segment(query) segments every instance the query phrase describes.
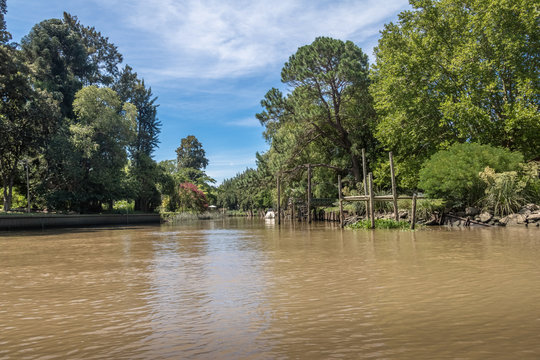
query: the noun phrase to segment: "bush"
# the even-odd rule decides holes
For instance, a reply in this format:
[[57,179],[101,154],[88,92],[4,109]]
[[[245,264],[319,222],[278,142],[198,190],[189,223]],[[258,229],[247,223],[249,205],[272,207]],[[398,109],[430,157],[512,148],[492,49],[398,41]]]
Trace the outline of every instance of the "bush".
[[[375,229],[400,229],[404,230],[410,228],[410,223],[406,221],[396,221],[392,219],[375,219]],[[347,227],[353,229],[370,229],[371,224],[370,220],[361,220],[353,224],[348,225]]]
[[126,200],[124,200],[114,201],[112,213],[124,214],[127,213],[134,213],[134,202]]
[[517,211],[524,205],[529,202],[538,202],[539,198],[538,193],[540,182],[538,178],[538,164],[531,162],[530,163],[521,165],[519,171],[512,171],[497,173],[491,167],[487,167],[479,175],[486,185],[485,196],[483,199],[483,203],[486,209],[491,211],[496,215],[507,215]]
[[206,196],[195,184],[189,182],[185,182],[180,184],[178,189],[179,200],[181,211],[192,210],[198,213],[202,213],[208,209],[208,202]]
[[444,212],[445,208],[445,201],[441,199],[421,199],[417,201],[416,215],[418,219],[423,219],[427,220],[436,212],[440,213]]
[[[350,212],[352,212],[359,215],[362,215],[366,213],[366,203],[363,201],[356,201],[348,203],[344,203],[344,209]],[[343,196],[353,196],[364,195],[364,193],[363,189],[359,190],[345,186],[342,190],[343,192]]]
[[501,148],[473,143],[453,144],[449,149],[437,152],[428,160],[424,164],[419,174],[419,187],[425,191],[428,196],[446,200],[450,206],[456,207],[473,206],[485,195],[486,183],[480,179],[479,173],[488,166],[496,171],[516,171],[524,158],[520,153]]

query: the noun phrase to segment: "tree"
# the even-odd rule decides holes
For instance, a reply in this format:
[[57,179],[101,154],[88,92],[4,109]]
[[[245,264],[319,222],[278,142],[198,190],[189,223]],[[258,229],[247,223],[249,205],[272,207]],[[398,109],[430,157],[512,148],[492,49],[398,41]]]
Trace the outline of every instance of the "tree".
[[34,26],[28,35],[21,40],[21,46],[28,62],[35,72],[37,86],[52,93],[61,105],[63,117],[74,118],[73,105],[75,93],[85,85],[110,85],[118,74],[117,65],[123,60],[114,45],[93,28],[85,27],[78,22],[77,18],[66,13],[63,20],[57,19],[45,20]]
[[126,65],[120,75],[118,80],[112,88],[115,90],[122,101],[132,103],[137,109],[137,136],[134,143],[130,146],[132,154],[141,153],[151,156],[154,150],[159,143],[159,136],[161,124],[157,117],[157,104],[155,104],[157,97],[153,96],[151,88],[146,88],[144,80],[138,79],[137,75],[129,65]]
[[157,163],[151,157],[141,151],[133,157],[129,163],[128,170],[129,179],[131,183],[132,191],[135,201],[133,210],[147,212],[152,212],[160,205],[161,201],[160,193],[158,190],[157,185],[160,180],[162,175]]
[[0,44],[4,44],[3,45],[7,44],[10,39],[11,41],[11,35],[7,30],[5,19],[5,14],[7,13],[7,9],[6,0],[0,0]]
[[[377,128],[377,137],[386,148],[393,151],[399,167],[408,169],[411,174],[416,173],[424,160],[437,151],[446,148],[454,142],[475,142],[504,147],[522,152],[529,159],[540,155],[540,83],[539,78],[540,31],[537,4],[526,0],[467,0],[412,0],[413,10],[400,13],[398,23],[386,25],[375,51],[376,63],[373,70],[373,94],[380,121]],[[410,174],[409,186],[414,187],[417,180]]]
[[53,130],[55,121],[59,117],[57,105],[46,92],[34,89],[31,82],[30,71],[23,63],[20,58],[20,54],[12,47],[0,44],[0,135],[0,175],[2,179],[4,211],[11,210],[12,190],[20,161],[35,156]]
[[186,183],[182,183],[178,186],[179,204],[182,211],[191,210],[201,213],[207,210],[208,204],[205,194],[194,184],[189,182],[184,182]]
[[82,87],[82,79],[93,70],[86,50],[79,36],[72,31],[68,26],[58,19],[49,19],[41,22],[33,27],[30,33],[21,40],[21,45],[27,61],[35,72],[36,86],[49,92],[59,101],[63,116],[71,118],[74,116],[72,106],[76,92]]
[[292,93],[285,98],[277,89],[270,90],[261,103],[266,110],[256,116],[267,128],[267,137],[275,135],[278,127],[285,122],[296,122],[303,133],[302,137],[306,145],[317,139],[328,148],[327,152],[331,152],[338,148],[346,154],[354,176],[357,182],[361,181],[361,167],[359,156],[361,148],[372,148],[374,144],[371,133],[375,114],[373,110],[371,97],[369,93],[368,62],[367,56],[353,43],[320,36],[312,44],[300,47],[284,66],[281,74],[282,82],[292,87]]
[[147,89],[143,80],[139,80],[136,74],[130,66],[126,65],[120,75],[113,87],[123,102],[128,102],[135,106],[137,110],[136,125],[136,136],[130,145],[129,150],[131,159],[130,164],[130,173],[135,184],[136,193],[135,206],[135,210],[152,211],[155,206],[158,193],[156,185],[158,180],[157,168],[157,164],[151,157],[154,150],[157,146],[159,142],[158,136],[160,132],[161,124],[157,118],[157,106],[154,102],[158,99],[152,95],[151,87]]
[[118,52],[117,48],[114,44],[110,43],[108,38],[104,36],[93,27],[88,27],[80,24],[77,17],[65,12],[63,13],[63,23],[67,25],[71,31],[77,34],[81,40],[85,48],[91,68],[89,73],[85,74],[84,85],[99,84],[110,86],[118,78],[119,74],[118,66],[123,60],[122,55]]
[[185,138],[181,139],[180,146],[176,149],[177,157],[177,165],[178,169],[185,168],[200,170],[205,169],[208,164],[208,160],[206,156],[205,150],[203,149],[202,145],[194,135],[190,135]]
[[133,105],[121,102],[115,92],[109,88],[99,88],[94,85],[81,89],[77,94],[73,105],[77,120],[69,126],[67,137],[69,141],[56,148],[62,149],[52,163],[60,166],[62,171],[54,171],[53,175],[61,174],[62,178],[51,181],[52,190],[49,196],[49,204],[54,208],[96,212],[101,210],[102,204],[127,197],[124,181],[127,177],[124,170],[127,163],[127,147],[135,135],[135,122],[136,110]]

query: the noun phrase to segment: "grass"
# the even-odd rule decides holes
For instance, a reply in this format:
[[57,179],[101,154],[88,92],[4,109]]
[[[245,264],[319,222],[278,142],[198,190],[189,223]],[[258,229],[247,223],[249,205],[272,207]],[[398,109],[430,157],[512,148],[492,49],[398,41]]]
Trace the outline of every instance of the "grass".
[[199,214],[192,212],[161,212],[160,214],[163,220],[170,222],[182,221],[189,220],[201,220],[216,219],[224,217],[220,212],[207,212]]
[[[406,221],[396,221],[392,219],[375,219],[375,229],[397,229],[406,230],[410,229],[410,223]],[[371,229],[371,220],[361,220],[353,224],[348,225],[347,227],[353,229]]]

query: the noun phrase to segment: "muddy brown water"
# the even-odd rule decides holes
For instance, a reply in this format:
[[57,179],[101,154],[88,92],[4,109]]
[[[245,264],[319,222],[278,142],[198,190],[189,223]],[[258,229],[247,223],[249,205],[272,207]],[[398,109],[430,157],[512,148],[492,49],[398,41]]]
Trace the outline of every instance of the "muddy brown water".
[[343,231],[332,225],[287,223],[279,227],[272,222],[230,219],[222,221],[203,221],[178,225],[77,229],[0,233],[0,359],[330,359],[540,359],[540,228],[495,229],[431,229],[414,231]]

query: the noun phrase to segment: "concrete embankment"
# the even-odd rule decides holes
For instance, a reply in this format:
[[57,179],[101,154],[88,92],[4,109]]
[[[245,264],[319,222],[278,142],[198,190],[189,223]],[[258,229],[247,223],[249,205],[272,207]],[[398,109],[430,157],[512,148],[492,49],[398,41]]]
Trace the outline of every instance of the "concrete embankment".
[[126,225],[141,224],[160,223],[160,214],[93,214],[91,215],[33,215],[29,216],[23,215],[18,215],[0,216],[0,231],[28,229],[42,229],[54,227],[76,227],[108,225]]

